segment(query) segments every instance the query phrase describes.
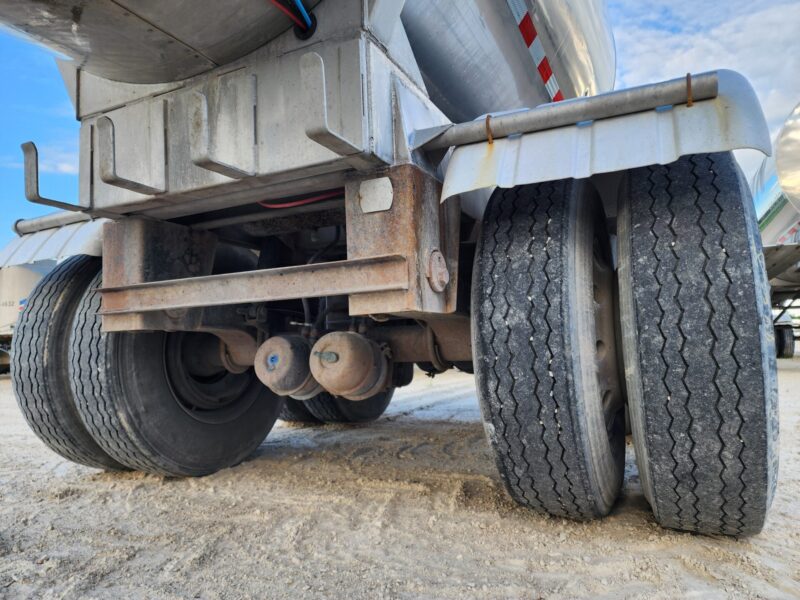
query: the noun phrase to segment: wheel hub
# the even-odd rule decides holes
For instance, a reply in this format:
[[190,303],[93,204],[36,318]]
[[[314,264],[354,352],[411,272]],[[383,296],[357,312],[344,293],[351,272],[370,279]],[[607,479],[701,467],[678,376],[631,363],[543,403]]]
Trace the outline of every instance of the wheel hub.
[[221,414],[226,413],[238,403],[254,380],[252,369],[242,373],[232,373],[224,367],[220,357],[220,340],[211,334],[201,333],[175,332],[166,335],[165,348],[165,366],[167,378],[176,401],[191,414],[204,413],[203,417],[213,417],[214,413]]
[[618,427],[624,428],[624,401],[619,378],[617,344],[615,323],[616,313],[614,305],[614,272],[610,250],[599,235],[595,235],[593,253],[593,294],[595,313],[595,358],[597,366],[597,375],[607,433],[610,438],[618,433]]

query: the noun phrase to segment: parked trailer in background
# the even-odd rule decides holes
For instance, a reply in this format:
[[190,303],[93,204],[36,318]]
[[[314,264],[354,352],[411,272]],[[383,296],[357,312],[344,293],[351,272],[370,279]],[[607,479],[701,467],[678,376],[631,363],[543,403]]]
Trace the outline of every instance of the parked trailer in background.
[[[613,91],[614,51],[603,2],[587,0],[324,0],[317,3],[239,0],[229,2],[120,0],[85,3],[0,0],[0,20],[75,59],[59,64],[81,125],[80,202],[71,206],[39,189],[37,147],[23,144],[27,199],[106,222],[101,257],[77,256],[61,263],[33,292],[16,331],[12,372],[17,397],[33,430],[56,452],[85,465],[180,476],[202,476],[243,460],[262,442],[278,416],[318,422],[359,422],[379,418],[397,388],[410,383],[414,362],[433,374],[455,367],[474,372],[488,436],[510,495],[522,505],[558,516],[589,520],[609,513],[622,487],[628,404],[643,490],[660,524],[678,529],[739,536],[761,531],[774,493],[777,469],[777,390],[769,291],[752,200],[730,151],[748,146],[769,153],[770,141],[760,106],[747,80],[727,70],[696,74],[627,90]],[[31,237],[65,216],[59,214],[18,224]]]
[[38,263],[34,265],[28,265],[5,267],[0,268],[0,373],[8,373],[10,365],[10,357],[9,353],[14,329],[18,317],[25,305],[29,294],[40,280],[55,265],[51,260],[44,263]]
[[28,231],[23,223],[16,223],[15,232],[20,236],[0,251],[0,372],[9,372],[11,343],[18,318],[25,307],[29,296],[41,279],[56,267],[57,263],[73,255],[101,256],[103,219],[93,221],[85,214],[64,212],[38,220],[38,230],[35,234]]
[[779,358],[793,358],[795,351],[795,339],[800,328],[800,103],[790,115],[776,139],[774,155],[765,158],[752,183],[752,187],[762,239],[765,248],[766,266],[771,288],[777,354]]

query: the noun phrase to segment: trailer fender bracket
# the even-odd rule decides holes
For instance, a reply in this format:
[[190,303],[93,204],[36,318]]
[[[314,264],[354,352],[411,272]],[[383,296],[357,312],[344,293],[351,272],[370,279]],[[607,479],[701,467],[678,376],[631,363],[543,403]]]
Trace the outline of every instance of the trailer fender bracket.
[[[443,187],[442,201],[459,194],[494,187],[510,188],[522,185],[572,178],[587,178],[596,174],[618,172],[651,165],[672,163],[682,156],[747,148],[756,149],[768,155],[772,152],[769,131],[757,97],[749,83],[741,74],[721,69],[715,73],[718,80],[718,92],[715,97],[702,100],[695,99],[690,107],[687,102],[659,106],[656,99],[651,109],[627,113],[623,103],[612,117],[585,120],[569,125],[534,131],[456,147],[449,162]],[[597,97],[564,102],[569,110],[575,109],[576,103],[592,101],[598,106]],[[613,102],[616,96],[622,104],[626,99],[625,93],[613,92],[603,100]],[[557,105],[548,105],[547,109],[555,112]]]

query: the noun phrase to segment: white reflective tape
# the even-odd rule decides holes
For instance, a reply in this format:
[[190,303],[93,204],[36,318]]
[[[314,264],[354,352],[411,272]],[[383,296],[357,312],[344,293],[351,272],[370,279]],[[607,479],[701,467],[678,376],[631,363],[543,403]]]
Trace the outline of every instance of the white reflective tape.
[[[529,51],[533,60],[534,66],[537,70],[539,79],[543,81],[548,94],[551,100],[555,99],[560,93],[560,87],[553,72],[552,74],[553,65],[548,60],[550,73],[549,76],[546,69],[544,76],[539,69],[540,65],[547,59],[546,54],[538,33],[529,47]],[[523,28],[521,24],[528,16],[535,32],[535,25],[529,12],[526,0],[506,0],[509,7],[519,27],[524,42],[527,44],[526,35],[523,30],[527,31],[527,27]]]
[[538,36],[530,47],[529,50],[534,60],[534,63],[538,70],[538,67],[546,57],[546,55],[543,46],[539,37]]
[[513,14],[516,20],[517,24],[521,23],[524,17],[528,12],[525,0],[507,0],[507,3]]
[[555,97],[559,90],[560,89],[555,76],[553,74],[545,84],[545,86],[551,99]]

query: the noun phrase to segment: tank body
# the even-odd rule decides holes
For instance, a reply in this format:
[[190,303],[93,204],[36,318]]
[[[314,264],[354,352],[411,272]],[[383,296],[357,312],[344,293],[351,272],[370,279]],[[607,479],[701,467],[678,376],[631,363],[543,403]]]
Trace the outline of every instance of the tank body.
[[[436,0],[406,0],[401,19],[432,100],[453,121],[469,120],[485,113],[532,107],[552,100],[556,80],[562,97],[567,98],[607,91],[613,87],[615,66],[613,39],[602,0]],[[99,0],[79,4],[66,0],[0,0],[0,21],[73,59],[82,70],[113,81],[146,84],[170,82],[188,78],[241,58],[289,30],[293,24],[266,0],[230,0],[222,10],[216,0]],[[549,92],[542,75],[554,72]],[[542,54],[547,57],[547,67],[541,64]],[[521,20],[522,14],[530,15],[530,22]],[[320,3],[306,1],[310,8]]]
[[[266,0],[238,0],[222,3],[212,0],[100,0],[76,3],[71,0],[1,0],[0,5],[0,22],[73,59],[83,70],[110,80],[129,83],[163,83],[184,79],[238,59],[272,40],[291,27],[292,23]],[[305,3],[310,7],[316,5],[315,1]]]
[[[546,69],[541,62],[541,51],[545,55],[564,98],[595,94],[613,89],[616,64],[614,42],[604,0],[512,0],[508,2],[496,0],[446,0],[442,1],[408,0],[402,18],[431,98],[453,122],[470,120],[487,113],[534,107],[554,99],[543,80]],[[520,15],[530,15],[530,24]]]
[[794,235],[790,234],[800,221],[800,213],[789,200],[780,183],[774,157],[766,157],[762,163],[752,182],[753,196],[762,239],[765,246],[771,246],[786,243],[797,243],[800,239],[800,235],[795,231]]
[[20,312],[24,307],[27,297],[36,285],[55,266],[56,262],[48,260],[33,264],[11,266],[0,269],[0,340],[11,337],[16,322]]
[[765,158],[755,175],[751,185],[755,205],[763,242],[765,246],[793,243],[800,243],[800,103],[787,120],[775,141],[773,156]]

